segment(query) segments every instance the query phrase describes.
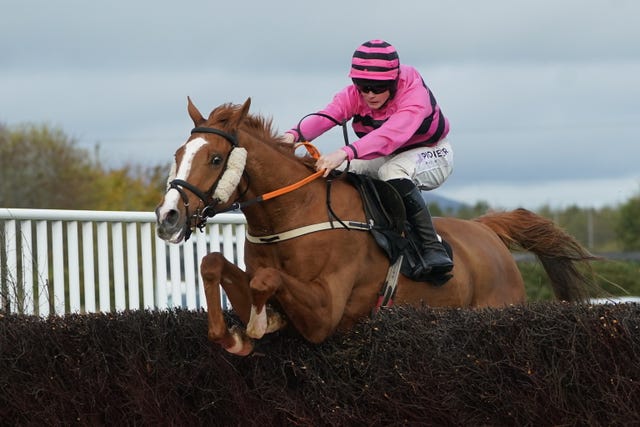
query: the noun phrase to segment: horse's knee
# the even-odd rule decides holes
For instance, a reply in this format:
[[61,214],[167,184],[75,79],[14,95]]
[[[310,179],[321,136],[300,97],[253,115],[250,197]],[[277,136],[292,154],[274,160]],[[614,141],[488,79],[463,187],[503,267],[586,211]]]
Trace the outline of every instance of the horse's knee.
[[305,339],[313,343],[321,343],[332,334],[336,327],[337,321],[330,296],[324,287],[315,282],[302,283],[274,268],[268,267],[257,270],[250,282],[252,297],[252,312],[250,324],[247,328],[250,336],[256,337],[261,336],[271,328],[280,327],[280,319],[266,317],[264,312],[268,300],[273,297],[279,301],[287,317]]
[[260,312],[268,300],[283,284],[283,279],[280,271],[273,268],[262,268],[257,271],[250,282],[250,286],[253,304]]
[[207,254],[203,257],[200,266],[200,270],[203,280],[207,281],[208,279],[213,280],[220,276],[223,267],[225,262],[227,262],[223,255],[217,252]]
[[229,332],[227,328],[226,323],[210,323],[208,326],[208,339],[212,342],[219,344],[224,347],[224,344],[229,342]]

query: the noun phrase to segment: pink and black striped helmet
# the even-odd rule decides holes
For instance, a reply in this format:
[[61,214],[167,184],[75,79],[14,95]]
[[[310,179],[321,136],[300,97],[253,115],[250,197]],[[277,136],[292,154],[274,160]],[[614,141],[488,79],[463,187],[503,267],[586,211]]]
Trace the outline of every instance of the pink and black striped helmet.
[[349,77],[353,79],[372,80],[379,80],[392,81],[397,79],[399,74],[399,57],[394,47],[388,43],[382,40],[371,40],[364,43],[359,47],[355,51],[352,58],[352,63]]

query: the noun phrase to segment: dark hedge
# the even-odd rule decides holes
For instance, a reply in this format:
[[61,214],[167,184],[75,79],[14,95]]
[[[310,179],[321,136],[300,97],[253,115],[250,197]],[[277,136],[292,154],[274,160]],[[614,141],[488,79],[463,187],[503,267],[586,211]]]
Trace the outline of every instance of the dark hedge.
[[[395,425],[509,425],[520,426],[585,425],[640,425],[640,305],[634,304],[583,306],[554,303],[539,303],[523,306],[484,310],[391,308],[320,345],[308,344],[292,332],[282,331],[260,341],[251,357],[232,356],[206,340],[206,313],[179,310],[166,312],[135,311],[122,313],[41,318],[0,314],[0,424],[5,425],[225,425],[309,425],[368,426]],[[232,313],[225,313],[229,323],[237,322]]]

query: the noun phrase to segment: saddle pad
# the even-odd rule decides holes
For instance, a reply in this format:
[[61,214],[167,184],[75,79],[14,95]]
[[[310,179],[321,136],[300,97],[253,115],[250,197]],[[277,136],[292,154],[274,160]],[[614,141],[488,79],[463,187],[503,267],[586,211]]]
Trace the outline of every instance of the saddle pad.
[[[375,179],[368,176],[351,173],[346,174],[349,181],[358,189],[363,202],[367,222],[374,222],[371,232],[379,246],[384,250],[392,263],[396,261],[400,255],[405,254],[402,263],[402,274],[417,281],[411,274],[420,257],[417,246],[411,237],[410,225],[406,221],[406,215],[402,198],[396,190],[387,182]],[[429,282],[437,286],[444,284],[451,278],[451,274],[434,274],[429,277]],[[452,249],[448,242],[442,241],[449,255],[453,259]]]
[[405,212],[402,198],[392,186],[386,182],[363,175],[348,173],[346,178],[359,190],[363,203],[367,221],[373,224],[371,232],[379,246],[384,250],[393,264],[403,252],[408,243],[404,236]]

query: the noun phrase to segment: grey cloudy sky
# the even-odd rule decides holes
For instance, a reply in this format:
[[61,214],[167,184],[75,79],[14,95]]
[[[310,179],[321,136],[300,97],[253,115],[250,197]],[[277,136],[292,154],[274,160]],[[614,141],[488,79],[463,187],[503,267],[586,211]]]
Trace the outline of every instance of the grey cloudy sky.
[[[27,122],[44,123],[60,127],[83,147],[100,146],[100,157],[115,166],[128,162],[147,164],[168,163],[177,147],[187,138],[191,125],[186,110],[186,96],[190,96],[204,114],[224,102],[240,103],[251,96],[253,112],[272,117],[276,128],[283,131],[294,125],[301,116],[324,106],[338,89],[349,83],[347,76],[352,51],[361,43],[372,38],[384,38],[398,49],[401,61],[418,67],[452,123],[450,138],[455,150],[455,172],[437,192],[441,195],[471,203],[482,199],[494,207],[597,206],[620,204],[640,192],[639,144],[640,122],[640,3],[636,0],[477,0],[439,1],[411,0],[354,2],[333,0],[312,3],[290,0],[266,2],[211,1],[130,1],[88,2],[84,0],[4,0],[0,20],[0,122],[11,125]],[[331,132],[315,141],[323,153],[342,145],[340,132]]]

